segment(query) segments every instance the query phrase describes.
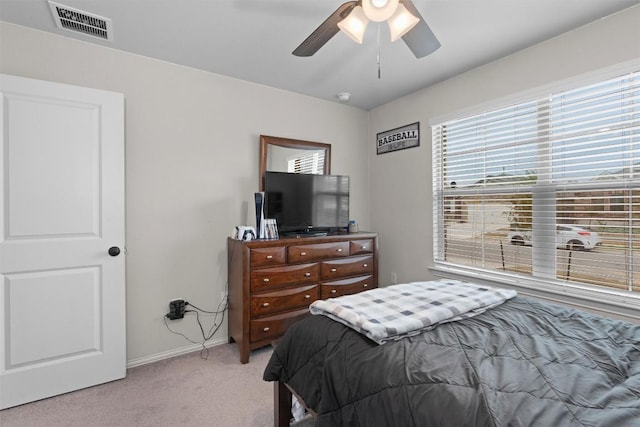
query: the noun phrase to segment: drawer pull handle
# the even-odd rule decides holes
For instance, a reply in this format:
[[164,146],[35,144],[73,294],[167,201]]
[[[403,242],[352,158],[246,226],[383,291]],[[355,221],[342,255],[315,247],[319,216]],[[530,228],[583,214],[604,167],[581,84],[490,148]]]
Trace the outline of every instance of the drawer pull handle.
[[366,283],[364,284],[363,285],[364,288],[368,287],[368,284]]
[[338,248],[337,251],[338,252],[342,252],[343,249],[342,248]]
[[306,252],[302,252],[301,251],[300,256],[305,256],[308,254]]
[[329,271],[334,272],[338,271],[337,270],[336,268],[333,268]]
[[311,296],[307,294],[307,295],[304,296],[305,299],[310,299]]
[[306,277],[310,277],[311,275],[311,273],[309,272],[307,272],[303,275]]
[[268,255],[267,254],[266,259],[271,260],[269,259],[273,259],[273,256],[272,255]]
[[271,329],[269,327],[265,327],[263,330],[265,332],[267,332]]
[[364,250],[366,249],[366,246],[361,246],[361,249]]
[[332,291],[331,289],[331,294],[334,294],[338,292],[336,291],[338,290],[334,289]]
[[364,263],[366,264],[363,264],[364,269],[365,268],[368,267],[368,264]]
[[268,278],[264,278],[263,281],[265,283],[267,283],[271,280]]
[[267,302],[266,302],[261,305],[264,307],[268,307],[270,304]]

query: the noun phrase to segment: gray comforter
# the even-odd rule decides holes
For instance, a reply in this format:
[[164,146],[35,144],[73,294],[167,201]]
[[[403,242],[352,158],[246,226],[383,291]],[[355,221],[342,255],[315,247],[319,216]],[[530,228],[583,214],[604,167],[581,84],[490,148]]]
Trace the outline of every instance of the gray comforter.
[[379,345],[351,329],[324,316],[310,316],[291,327],[277,346],[264,372],[264,380],[286,382],[317,415],[316,427],[355,426],[367,427],[386,426],[444,427],[483,426],[608,426],[613,427],[640,426],[640,325],[634,325],[520,297],[511,300],[476,317],[441,325],[433,330],[395,342]]

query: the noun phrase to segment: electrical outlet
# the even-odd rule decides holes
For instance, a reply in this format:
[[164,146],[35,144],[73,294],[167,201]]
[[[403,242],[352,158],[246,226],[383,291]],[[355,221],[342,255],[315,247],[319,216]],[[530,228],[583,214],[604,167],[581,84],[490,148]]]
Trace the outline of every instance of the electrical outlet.
[[182,299],[174,299],[169,302],[169,312],[165,316],[171,320],[181,319],[184,318],[185,310],[185,301]]
[[397,273],[395,272],[391,272],[391,283],[393,284],[397,284]]

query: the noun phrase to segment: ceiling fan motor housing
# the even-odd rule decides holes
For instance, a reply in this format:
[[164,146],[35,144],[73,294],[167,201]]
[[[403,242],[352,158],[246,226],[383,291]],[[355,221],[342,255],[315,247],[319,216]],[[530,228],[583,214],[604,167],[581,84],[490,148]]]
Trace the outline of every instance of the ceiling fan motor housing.
[[362,0],[362,7],[366,16],[371,20],[376,22],[380,22],[384,21],[388,19],[393,15],[396,10],[398,6],[399,0]]
[[[388,20],[392,42],[401,37],[417,59],[421,58],[434,52],[440,47],[440,43],[423,18],[411,0],[352,0],[342,4],[292,52],[295,56],[306,57],[312,56],[336,34],[341,30],[358,43],[362,43],[367,20],[378,21]],[[354,17],[359,18],[361,28],[352,28],[345,22]],[[365,15],[364,7],[370,12]],[[383,9],[385,14],[379,14]],[[351,35],[349,30],[353,30]]]

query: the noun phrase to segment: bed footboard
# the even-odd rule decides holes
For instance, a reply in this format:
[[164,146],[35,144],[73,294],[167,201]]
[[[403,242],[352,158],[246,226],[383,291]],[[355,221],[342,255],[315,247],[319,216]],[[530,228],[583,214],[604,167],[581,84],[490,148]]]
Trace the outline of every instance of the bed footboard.
[[292,396],[291,392],[285,384],[279,381],[274,381],[274,427],[289,427],[292,416],[291,412]]

